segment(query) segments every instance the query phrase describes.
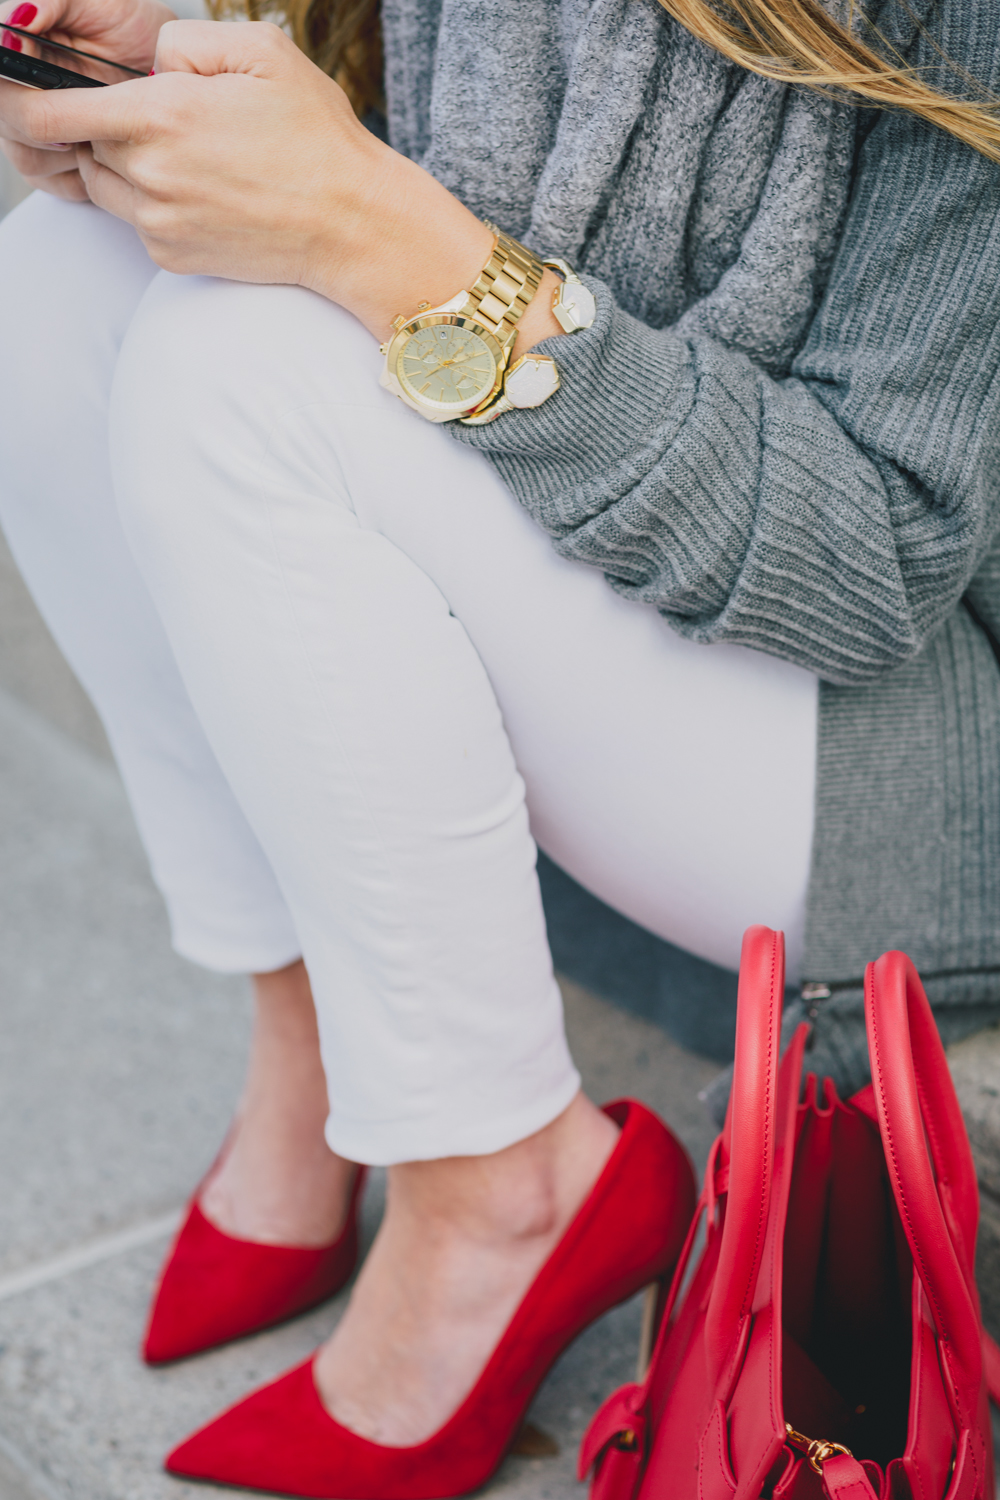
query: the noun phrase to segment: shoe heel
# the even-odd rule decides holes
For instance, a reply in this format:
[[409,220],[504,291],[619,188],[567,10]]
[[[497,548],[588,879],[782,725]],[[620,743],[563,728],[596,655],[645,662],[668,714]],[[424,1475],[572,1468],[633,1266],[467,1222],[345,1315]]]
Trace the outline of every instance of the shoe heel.
[[648,1372],[666,1301],[669,1288],[666,1278],[659,1278],[647,1286],[645,1293],[638,1348],[635,1381],[638,1385],[643,1383]]

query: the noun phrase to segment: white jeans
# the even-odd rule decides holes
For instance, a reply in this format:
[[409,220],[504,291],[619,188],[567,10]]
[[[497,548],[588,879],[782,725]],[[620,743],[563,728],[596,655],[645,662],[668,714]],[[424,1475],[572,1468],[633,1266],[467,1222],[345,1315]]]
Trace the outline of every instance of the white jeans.
[[371,1163],[495,1151],[544,1126],[570,1102],[579,1082],[566,1046],[537,885],[533,837],[569,874],[634,920],[705,958],[735,967],[743,927],[758,920],[787,930],[793,971],[801,948],[813,813],[817,686],[812,675],[748,649],[696,646],[674,635],[654,610],[619,599],[595,570],[563,561],[482,459],[379,389],[373,339],[345,312],[304,290],[157,274],[130,228],[96,210],[34,195],[0,227],[0,517],[29,587],[105,722],[181,953],[216,970],[270,970],[305,955],[316,999],[330,1097],[329,1144],[344,1156]]

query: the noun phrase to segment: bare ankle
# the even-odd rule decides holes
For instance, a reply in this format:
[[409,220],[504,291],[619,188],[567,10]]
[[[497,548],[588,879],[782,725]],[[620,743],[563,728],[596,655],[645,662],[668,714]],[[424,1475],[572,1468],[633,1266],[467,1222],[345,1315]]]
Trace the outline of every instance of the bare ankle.
[[331,1243],[346,1219],[355,1167],[329,1151],[324,1138],[328,1101],[311,987],[301,960],[278,972],[254,976],[255,1014],[247,1079],[228,1150],[201,1194],[201,1207],[215,1226],[236,1237],[267,1243],[307,1246]]
[[499,1152],[488,1155],[408,1163],[389,1168],[389,1194],[398,1210],[425,1223],[434,1222],[472,1236],[513,1240],[543,1238],[561,1231],[590,1189],[615,1147],[619,1128],[581,1093],[559,1117],[535,1134]]

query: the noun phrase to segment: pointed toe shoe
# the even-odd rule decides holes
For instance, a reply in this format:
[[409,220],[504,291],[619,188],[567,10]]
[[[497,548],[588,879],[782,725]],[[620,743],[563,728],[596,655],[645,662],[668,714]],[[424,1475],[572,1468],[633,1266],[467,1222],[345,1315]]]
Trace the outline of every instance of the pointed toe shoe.
[[626,1099],[604,1107],[622,1128],[619,1141],[594,1187],[527,1292],[472,1390],[443,1426],[422,1443],[402,1448],[370,1443],[329,1416],[317,1392],[312,1359],[249,1396],[182,1443],[167,1458],[165,1468],[176,1476],[316,1500],[435,1500],[464,1494],[482,1485],[496,1469],[516,1435],[537,1388],[556,1359],[586,1326],[644,1286],[669,1273],[677,1259],[695,1205],[695,1179],[686,1153],[662,1122],[642,1105]]
[[331,1297],[351,1278],[358,1256],[358,1204],[365,1174],[359,1169],[352,1191],[346,1223],[336,1241],[321,1247],[288,1247],[238,1239],[216,1228],[204,1215],[195,1196],[165,1261],[152,1302],[142,1348],[143,1360],[152,1365],[183,1359],[289,1319]]

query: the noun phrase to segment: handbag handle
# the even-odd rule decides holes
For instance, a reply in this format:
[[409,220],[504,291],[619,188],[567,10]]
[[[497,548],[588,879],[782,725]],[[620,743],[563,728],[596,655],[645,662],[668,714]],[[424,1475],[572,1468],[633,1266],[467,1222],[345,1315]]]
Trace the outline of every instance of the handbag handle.
[[705,1322],[705,1334],[711,1367],[720,1370],[730,1351],[742,1318],[750,1313],[764,1249],[775,1154],[777,1083],[785,968],[784,935],[761,925],[746,930],[741,949],[733,1084],[723,1132],[723,1143],[729,1164],[728,1191],[718,1260]]
[[961,1426],[975,1428],[982,1381],[982,1331],[972,1271],[978,1218],[978,1190],[970,1146],[936,1023],[915,967],[905,954],[891,951],[866,968],[865,1008],[875,1099],[892,1189],[917,1273],[932,1313]]

